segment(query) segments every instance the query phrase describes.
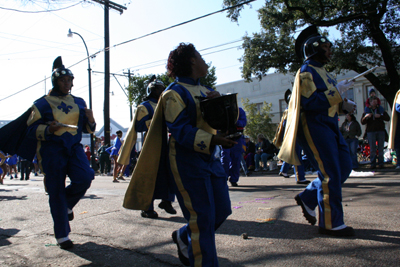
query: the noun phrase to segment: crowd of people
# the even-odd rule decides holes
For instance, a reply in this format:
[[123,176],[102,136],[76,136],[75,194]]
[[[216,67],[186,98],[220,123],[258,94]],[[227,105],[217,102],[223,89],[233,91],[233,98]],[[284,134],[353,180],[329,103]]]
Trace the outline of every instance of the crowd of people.
[[[303,191],[294,197],[306,220],[312,225],[318,224],[319,234],[343,237],[356,235],[354,229],[345,224],[342,203],[342,186],[352,170],[358,168],[357,151],[361,128],[354,115],[355,104],[340,96],[354,84],[346,80],[338,83],[333,75],[325,70],[324,65],[330,61],[332,43],[312,26],[302,31],[296,41],[296,53],[304,62],[296,75],[292,92],[285,94],[288,106],[276,133],[274,141],[270,142],[262,133],[258,134],[256,144],[243,134],[235,135],[212,128],[200,110],[201,99],[215,99],[224,97],[211,88],[200,84],[200,78],[207,76],[208,66],[192,43],[180,43],[169,55],[167,65],[168,76],[176,80],[167,87],[153,76],[148,82],[146,97],[139,106],[125,139],[121,131],[116,132],[117,136],[112,146],[103,142],[96,152],[99,159],[101,174],[111,174],[111,166],[113,162],[113,182],[118,183],[127,171],[132,174],[124,199],[123,206],[128,209],[139,210],[144,218],[156,219],[158,215],[154,208],[154,200],[161,199],[158,207],[171,214],[177,213],[172,204],[176,198],[187,223],[171,233],[172,242],[176,244],[179,258],[185,266],[218,266],[215,232],[232,212],[227,183],[237,187],[241,167],[247,175],[249,170],[256,172],[268,170],[268,161],[276,157],[284,161],[279,174],[287,178],[289,168],[294,165],[297,183],[308,185]],[[54,225],[55,238],[62,249],[73,248],[73,243],[69,237],[70,227],[69,222],[74,219],[73,209],[91,185],[95,173],[90,166],[90,149],[81,145],[82,133],[94,133],[96,125],[92,110],[87,109],[85,101],[71,94],[74,76],[70,70],[64,67],[60,56],[53,62],[52,82],[53,88],[49,94],[35,101],[24,121],[26,129],[25,139],[30,140],[32,150],[38,154],[34,157],[30,150],[18,156],[0,153],[2,177],[1,184],[6,173],[10,174],[10,179],[17,178],[17,161],[20,167],[21,179],[28,179],[32,169],[37,176],[39,166],[43,175]],[[385,122],[391,119],[381,105],[379,100],[371,90],[360,124],[366,125],[366,136],[371,147],[371,168],[383,167],[383,143],[385,139]],[[388,147],[400,152],[400,132],[396,114],[400,111],[400,97],[397,93]],[[244,133],[247,121],[244,109],[238,108],[238,119],[233,127],[234,132]],[[305,180],[304,171],[309,165],[316,169],[318,177],[312,181]],[[144,143],[136,162],[135,146],[138,133],[144,133]],[[342,126],[338,127],[338,114],[347,114]],[[67,175],[71,182],[67,187],[65,182]]]

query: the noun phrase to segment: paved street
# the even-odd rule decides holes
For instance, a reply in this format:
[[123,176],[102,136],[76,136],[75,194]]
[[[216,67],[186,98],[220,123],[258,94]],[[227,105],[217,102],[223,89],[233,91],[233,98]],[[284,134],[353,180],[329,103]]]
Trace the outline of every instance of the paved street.
[[[239,187],[230,188],[233,213],[217,232],[216,239],[220,266],[400,266],[400,172],[396,172],[392,167],[377,171],[374,176],[360,177],[350,177],[343,187],[343,200],[346,224],[355,228],[356,238],[335,238],[317,234],[317,227],[307,224],[293,198],[304,186],[296,184],[294,178],[282,178],[277,171],[258,173],[253,173],[250,177],[240,177]],[[30,181],[10,180],[6,178],[0,188],[0,266],[155,266],[181,266],[175,245],[171,239],[171,233],[185,223],[177,203],[173,205],[178,211],[177,215],[171,216],[156,207],[160,219],[145,219],[140,216],[140,211],[125,210],[122,206],[122,202],[129,180],[118,183],[112,183],[112,176],[97,176],[90,189],[74,210],[75,218],[71,223],[72,231],[70,235],[76,246],[71,250],[65,251],[56,246],[52,228],[52,221],[48,205],[48,199],[43,190],[43,177],[32,177]],[[247,233],[248,239],[241,238],[243,233]],[[316,175],[308,175],[308,179],[316,178]]]

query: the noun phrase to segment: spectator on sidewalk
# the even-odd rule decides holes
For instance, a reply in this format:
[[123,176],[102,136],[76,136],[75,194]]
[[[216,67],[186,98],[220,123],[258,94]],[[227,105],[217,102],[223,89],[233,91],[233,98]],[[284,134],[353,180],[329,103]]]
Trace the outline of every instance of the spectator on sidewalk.
[[359,144],[358,137],[362,136],[361,135],[361,127],[354,114],[347,114],[345,120],[341,126],[340,130],[349,148],[350,154],[352,161],[352,168],[353,170],[358,169],[357,149]]
[[[370,107],[366,107],[362,116],[361,123],[362,125],[366,125],[366,131],[368,142],[370,146],[371,169],[375,169],[378,163],[379,168],[383,168],[384,163],[383,148],[385,140],[386,129],[385,128],[385,122],[390,120],[389,116],[382,106],[379,107],[377,97],[374,96],[370,98]],[[376,146],[378,146],[378,157],[376,154]]]

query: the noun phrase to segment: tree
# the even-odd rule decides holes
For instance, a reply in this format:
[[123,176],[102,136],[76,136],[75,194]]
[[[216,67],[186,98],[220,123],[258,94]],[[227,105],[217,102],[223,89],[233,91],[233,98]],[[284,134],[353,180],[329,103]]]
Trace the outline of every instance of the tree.
[[[266,0],[264,6],[258,10],[262,31],[251,36],[243,37],[244,56],[240,59],[243,64],[241,76],[249,82],[252,75],[262,80],[270,68],[274,68],[283,73],[296,72],[303,61],[297,58],[294,50],[295,34],[310,24],[325,28],[325,34],[330,27],[334,27],[341,32],[342,39],[333,42],[334,52],[334,57],[327,67],[328,70],[337,72],[351,70],[361,73],[376,65],[386,67],[386,74],[369,74],[365,76],[378,91],[392,104],[396,93],[400,88],[400,48],[399,44],[400,28],[400,0],[378,0],[374,1],[366,0],[299,0],[295,1],[285,0]],[[238,21],[240,12],[245,6],[240,6],[228,11],[228,17],[233,21]],[[229,7],[245,2],[247,0],[223,0],[224,7]]]
[[244,132],[246,136],[247,134],[253,140],[257,140],[257,135],[262,134],[267,137],[271,142],[275,134],[275,130],[276,126],[275,124],[271,123],[273,115],[271,113],[272,104],[264,102],[260,110],[257,105],[258,104],[249,103],[249,99],[245,98],[247,99],[242,99],[243,108],[246,112],[247,122]]
[[[129,103],[134,104],[137,106],[140,104],[147,95],[147,85],[149,85],[145,82],[151,78],[152,74],[142,76],[139,73],[130,77],[129,85],[126,89],[128,93],[128,99]],[[217,78],[215,75],[215,67],[211,67],[211,63],[208,64],[209,67],[208,74],[204,77],[199,80],[202,85],[208,86],[215,89],[215,86]],[[173,82],[172,78],[168,77],[167,73],[163,73],[165,74],[160,74],[156,75],[157,79],[162,81],[166,87]]]

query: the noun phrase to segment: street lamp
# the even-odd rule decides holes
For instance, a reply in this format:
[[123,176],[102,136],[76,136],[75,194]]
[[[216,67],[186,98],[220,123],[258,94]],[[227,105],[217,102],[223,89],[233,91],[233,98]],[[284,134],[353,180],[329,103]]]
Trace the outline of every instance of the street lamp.
[[[82,36],[79,34],[75,32],[72,32],[70,28],[67,35],[69,37],[73,37],[73,34],[75,34],[79,36],[82,40],[86,49],[87,54],[88,66],[88,75],[89,93],[89,109],[92,109],[92,100],[91,79],[91,75],[90,58],[87,46]],[[92,167],[95,171],[97,170],[96,165],[96,163],[94,155],[94,145],[95,147],[94,140],[94,136],[92,132],[90,135],[90,137],[91,157],[91,163]]]

